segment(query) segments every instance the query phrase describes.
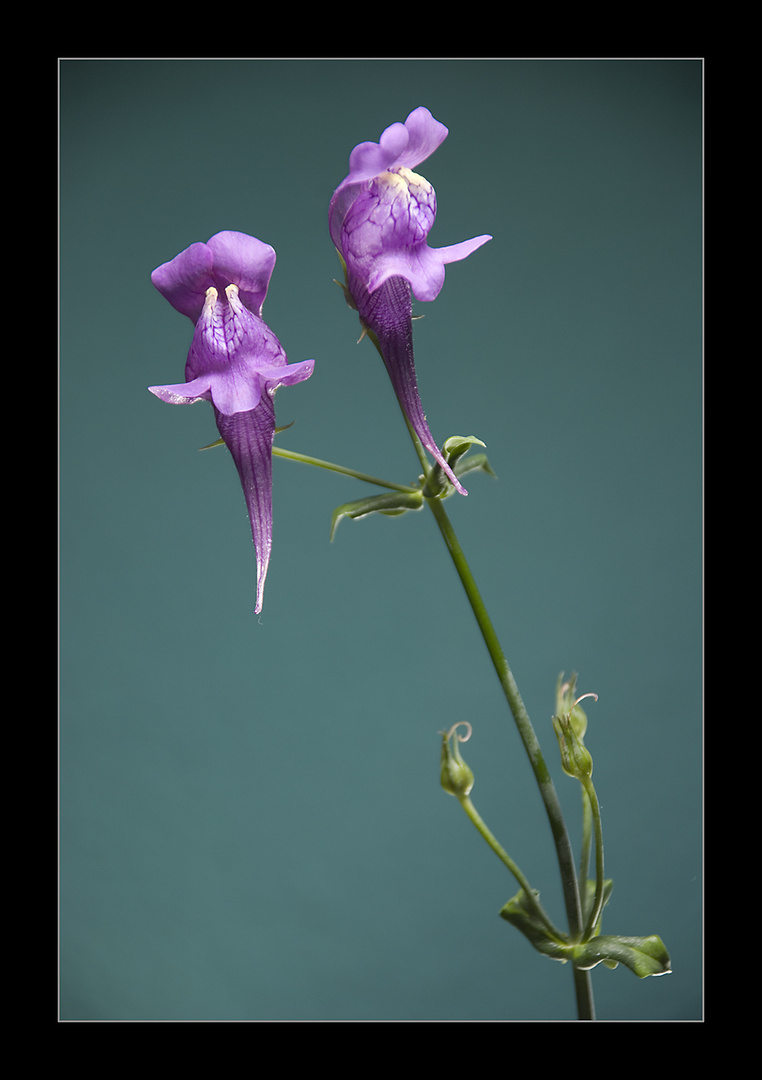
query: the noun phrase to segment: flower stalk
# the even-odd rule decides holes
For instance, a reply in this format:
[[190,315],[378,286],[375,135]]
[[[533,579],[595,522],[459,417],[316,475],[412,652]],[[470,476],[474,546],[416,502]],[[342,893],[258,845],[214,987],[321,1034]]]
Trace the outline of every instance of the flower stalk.
[[[453,725],[448,732],[443,732],[441,783],[444,789],[458,799],[461,806],[482,837],[512,874],[525,894],[529,905],[549,936],[561,946],[568,944],[567,936],[556,928],[539,902],[538,894],[531,886],[519,867],[497,840],[477,811],[470,796],[473,785],[473,774],[464,761],[460,752],[459,744],[468,740],[471,735],[471,726],[467,721]],[[460,735],[457,729],[464,725],[467,729],[466,735]]]
[[[560,873],[570,939],[579,942],[583,929],[582,909],[574,858],[562,810],[538,740],[514,677],[459,541],[440,498],[428,498],[426,502],[436,522],[464,589],[529,760],[547,815],[555,847]],[[575,990],[579,1019],[590,1020],[596,1018],[589,972],[574,967]]]
[[596,866],[595,893],[594,900],[588,916],[582,938],[583,943],[589,941],[595,934],[605,902],[604,861],[602,826],[600,807],[592,781],[590,777],[582,783],[589,804],[593,825],[595,838]]
[[343,466],[307,455],[274,446],[272,450],[273,456],[279,457],[346,475],[373,485],[404,493],[413,493],[419,489],[409,485],[404,485],[389,481]]

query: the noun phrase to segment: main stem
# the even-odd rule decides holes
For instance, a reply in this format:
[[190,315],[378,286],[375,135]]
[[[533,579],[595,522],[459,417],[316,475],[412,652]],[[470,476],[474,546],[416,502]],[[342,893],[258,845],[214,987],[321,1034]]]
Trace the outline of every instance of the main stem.
[[[490,618],[453,527],[440,499],[427,497],[427,503],[436,521],[452,559],[476,619],[533,770],[548,817],[558,858],[565,904],[571,939],[579,940],[582,933],[582,911],[573,854],[560,804],[530,719]],[[590,974],[575,967],[573,971],[578,1014],[580,1020],[595,1020],[595,1014]]]

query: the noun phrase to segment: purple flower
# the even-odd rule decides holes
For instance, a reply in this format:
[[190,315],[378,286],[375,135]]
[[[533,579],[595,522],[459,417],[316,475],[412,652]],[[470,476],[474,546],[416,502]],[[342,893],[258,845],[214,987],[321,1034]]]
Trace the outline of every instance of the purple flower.
[[446,138],[449,129],[434,119],[428,109],[419,106],[404,123],[395,123],[384,131],[378,143],[366,142],[355,147],[349,158],[349,173],[333,194],[329,211],[329,228],[332,239],[345,264],[348,292],[364,327],[374,333],[400,404],[417,436],[461,493],[466,494],[439,450],[428,427],[417,386],[412,339],[412,294],[419,301],[435,300],[444,282],[446,264],[464,259],[492,237],[485,235],[444,248],[430,248],[426,239],[436,217],[436,195],[430,183],[412,170],[431,155]]
[[260,612],[272,543],[272,445],[275,428],[274,395],[279,386],[296,384],[312,375],[314,360],[288,365],[286,354],[277,338],[262,320],[261,313],[276,258],[273,248],[243,233],[229,231],[217,233],[206,244],[197,242],[152,272],[152,283],[177,311],[189,317],[196,327],[187,359],[184,383],[148,387],[151,392],[167,403],[188,404],[204,400],[212,403],[218,429],[236,464],[246,500],[257,559],[257,591],[255,612]]

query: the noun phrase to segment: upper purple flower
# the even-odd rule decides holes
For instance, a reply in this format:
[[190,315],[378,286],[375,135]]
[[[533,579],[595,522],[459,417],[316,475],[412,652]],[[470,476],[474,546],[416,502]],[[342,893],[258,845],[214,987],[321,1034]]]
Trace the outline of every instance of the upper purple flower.
[[436,216],[436,195],[428,181],[412,171],[435,151],[449,133],[446,127],[434,119],[428,109],[419,106],[404,123],[395,123],[384,131],[378,143],[360,143],[350,154],[348,175],[335,191],[329,209],[329,233],[346,266],[347,290],[364,326],[375,334],[398,399],[417,436],[461,493],[466,494],[444,459],[429,430],[419,396],[413,357],[411,292],[421,302],[435,299],[443,286],[446,264],[464,259],[492,237],[486,234],[449,247],[431,248],[427,240]]
[[351,271],[358,275],[370,294],[392,276],[401,276],[410,283],[414,296],[420,301],[430,301],[436,298],[444,282],[446,264],[464,259],[490,239],[489,234],[439,249],[428,247],[427,237],[436,217],[436,195],[430,183],[412,170],[432,155],[448,135],[448,129],[434,118],[424,106],[411,112],[404,124],[397,121],[384,131],[378,143],[367,142],[357,145],[350,155],[348,175],[334,192],[329,211],[329,226],[332,239]]
[[278,387],[303,381],[313,373],[314,360],[289,365],[281,344],[260,316],[277,255],[271,247],[243,233],[227,231],[216,234],[206,244],[197,242],[151,273],[153,283],[176,310],[190,318],[196,327],[185,367],[185,383],[148,387],[151,392],[165,402],[183,404],[204,400],[212,402],[219,431],[234,459],[246,497],[258,565],[256,613],[261,611],[264,586],[270,557],[272,530],[272,443],[275,427],[273,396]]

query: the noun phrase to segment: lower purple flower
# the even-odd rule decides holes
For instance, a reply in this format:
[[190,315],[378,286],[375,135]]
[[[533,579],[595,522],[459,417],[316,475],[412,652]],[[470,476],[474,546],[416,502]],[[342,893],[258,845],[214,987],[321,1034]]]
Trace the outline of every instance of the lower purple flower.
[[227,231],[216,234],[206,244],[197,242],[152,272],[152,283],[177,311],[189,317],[195,326],[183,383],[149,387],[150,392],[167,403],[188,404],[203,400],[212,404],[218,429],[235,462],[246,499],[257,560],[256,614],[262,610],[264,588],[272,547],[272,444],[275,431],[274,393],[279,387],[307,380],[315,368],[313,359],[289,365],[281,344],[260,315],[276,259],[273,248],[246,234]]
[[437,249],[429,247],[427,238],[436,216],[436,195],[430,183],[412,170],[432,154],[447,136],[448,130],[423,106],[411,112],[404,124],[396,122],[384,131],[378,143],[368,142],[357,145],[349,157],[349,173],[333,194],[329,211],[329,229],[333,241],[345,264],[347,291],[364,327],[374,333],[396,394],[412,428],[459,492],[466,494],[432,437],[424,413],[417,385],[412,340],[412,295],[421,302],[434,300],[444,284],[446,264],[462,260],[492,238],[486,234],[458,244]]

